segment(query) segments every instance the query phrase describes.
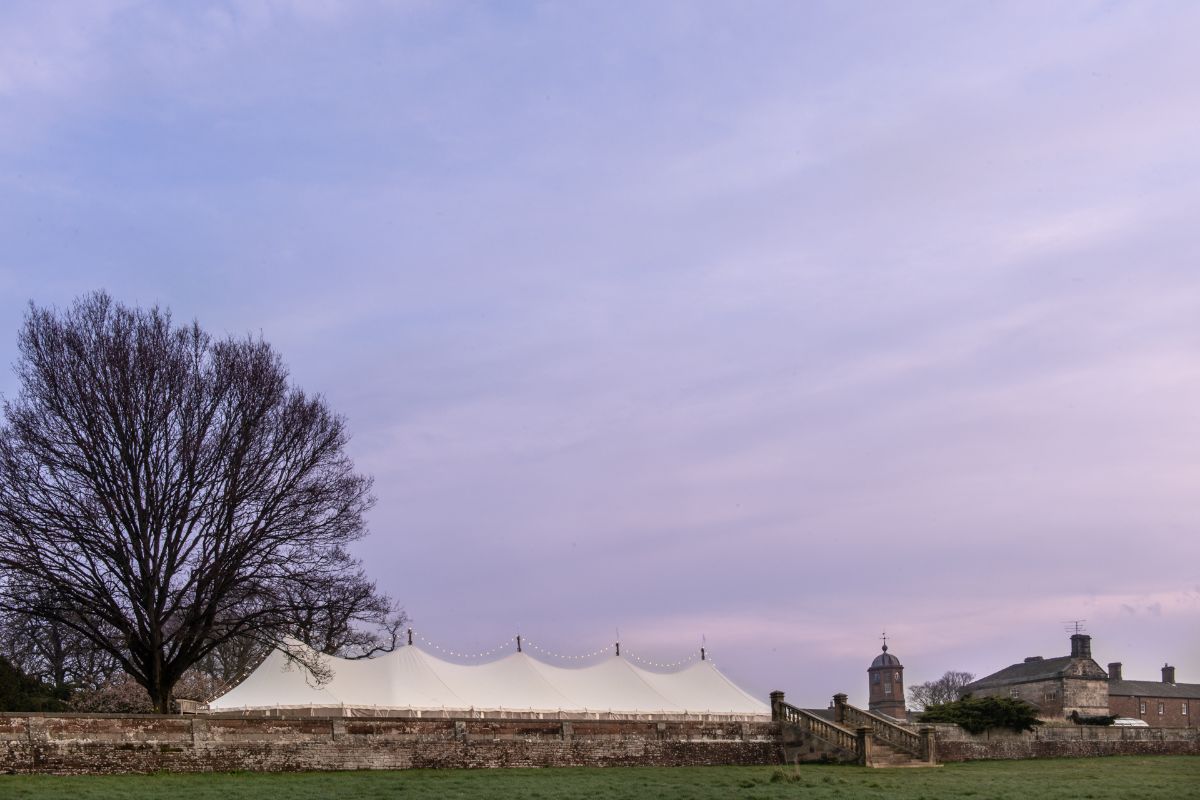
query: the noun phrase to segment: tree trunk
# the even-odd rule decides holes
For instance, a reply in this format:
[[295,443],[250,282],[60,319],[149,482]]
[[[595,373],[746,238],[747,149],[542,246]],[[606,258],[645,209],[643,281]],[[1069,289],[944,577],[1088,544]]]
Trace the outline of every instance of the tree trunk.
[[173,695],[174,681],[169,682],[160,674],[154,679],[153,688],[149,692],[152,703],[157,713],[161,714],[168,715],[173,713]]
[[56,693],[63,696],[69,691],[66,675],[66,652],[60,629],[57,625],[51,625],[47,637],[48,641],[47,648],[50,655],[49,659],[52,679]]
[[176,677],[164,662],[161,647],[153,650],[149,659],[149,673],[146,687],[150,696],[151,701],[157,713],[170,715],[173,711],[173,693]]

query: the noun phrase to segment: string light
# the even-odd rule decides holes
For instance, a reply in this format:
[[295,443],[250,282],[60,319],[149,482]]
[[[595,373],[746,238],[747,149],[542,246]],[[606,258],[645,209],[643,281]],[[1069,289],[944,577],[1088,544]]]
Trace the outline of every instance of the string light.
[[[442,654],[461,659],[482,659],[513,651],[514,640],[510,639],[488,650],[476,653],[465,653],[444,647],[432,641],[419,632],[410,631],[411,637]],[[549,650],[521,636],[521,644],[532,649],[542,655],[565,661],[583,661],[592,660],[612,651],[613,645],[606,645],[588,653],[578,654],[564,654]],[[626,649],[625,654],[638,664],[661,669],[676,669],[695,662],[699,656],[694,653],[686,658],[671,662],[658,662],[643,658]],[[234,678],[228,681],[209,696],[208,703],[240,683],[257,669],[257,665],[246,669]],[[707,660],[715,667],[710,656]]]
[[648,659],[644,659],[631,652],[628,654],[631,659],[640,664],[662,669],[675,669],[694,662],[698,659],[698,655],[694,654],[686,658],[674,662],[664,663],[652,661]]
[[[440,653],[463,659],[482,659],[510,651],[513,645],[511,639],[488,650],[476,653],[465,653],[441,646],[421,634],[414,631],[413,636],[424,644]],[[577,662],[593,660],[612,651],[612,645],[606,645],[590,652],[579,654],[566,654],[547,649],[522,636],[520,643],[541,655],[560,660]],[[660,669],[676,669],[698,661],[699,655],[694,653],[685,658],[671,662],[660,662],[640,657],[635,653],[626,650],[626,655],[636,663]]]
[[570,655],[557,653],[543,648],[528,639],[523,639],[523,643],[532,648],[539,653],[548,656],[564,660],[579,661],[593,659],[611,651],[612,645],[607,645],[589,653],[576,655]]
[[507,640],[499,645],[488,650],[477,653],[467,653],[459,652],[449,648],[444,648],[430,640],[422,634],[414,632],[414,637],[418,639],[424,644],[436,650],[441,653],[457,658],[466,659],[478,659],[487,658],[505,652],[510,652],[514,646],[512,640]]

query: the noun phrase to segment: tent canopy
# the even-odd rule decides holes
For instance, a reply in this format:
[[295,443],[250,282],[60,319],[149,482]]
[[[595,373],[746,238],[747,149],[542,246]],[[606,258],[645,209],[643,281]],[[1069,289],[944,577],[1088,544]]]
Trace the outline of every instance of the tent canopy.
[[709,661],[700,661],[673,672],[651,672],[614,655],[588,667],[568,668],[547,664],[520,651],[487,663],[464,665],[443,660],[413,645],[374,659],[354,660],[327,657],[333,678],[319,685],[308,672],[277,649],[238,686],[209,703],[210,710],[223,711],[296,707],[351,707],[429,711],[440,710],[530,712],[610,712],[624,714],[721,714],[769,717],[770,708],[732,683]]

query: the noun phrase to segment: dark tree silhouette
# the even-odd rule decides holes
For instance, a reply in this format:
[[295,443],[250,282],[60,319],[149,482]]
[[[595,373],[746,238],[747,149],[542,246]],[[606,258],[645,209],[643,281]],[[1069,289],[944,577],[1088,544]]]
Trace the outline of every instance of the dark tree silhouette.
[[[169,713],[174,685],[188,668],[234,640],[287,650],[298,621],[331,614],[350,623],[364,616],[337,612],[344,587],[358,586],[362,597],[380,599],[344,547],[365,533],[364,515],[372,503],[370,479],[355,472],[346,451],[347,425],[322,400],[291,386],[279,355],[260,338],[214,340],[196,324],[175,326],[168,310],[127,308],[102,292],[83,297],[64,313],[31,306],[19,335],[19,395],[3,404],[4,422],[0,430],[0,607],[67,628],[109,655],[147,691],[157,710]],[[320,664],[306,664],[320,676]]]
[[0,656],[0,712],[21,711],[63,711],[64,705],[60,698],[55,697],[51,689],[33,678],[26,675],[2,656]]
[[0,657],[5,658],[26,675],[52,688],[57,696],[66,697],[76,690],[95,690],[110,680],[122,668],[110,654],[96,648],[92,642],[74,630],[54,621],[20,612],[0,610]]
[[353,659],[368,658],[384,652],[390,652],[398,645],[400,632],[407,622],[407,617],[391,598],[378,592],[374,583],[354,564],[348,564],[346,572],[324,581],[309,583],[290,588],[289,604],[295,609],[289,629],[294,638],[319,653]]

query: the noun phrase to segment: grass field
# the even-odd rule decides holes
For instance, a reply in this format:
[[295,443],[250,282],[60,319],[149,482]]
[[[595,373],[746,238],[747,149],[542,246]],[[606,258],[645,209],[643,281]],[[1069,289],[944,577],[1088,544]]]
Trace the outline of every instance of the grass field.
[[1186,798],[1200,797],[1200,757],[1175,756],[977,762],[947,765],[937,769],[875,770],[849,766],[662,768],[449,770],[429,771],[265,774],[245,773],[230,774],[119,776],[0,776],[0,798],[49,798],[142,800],[152,798],[192,798],[210,800],[305,800],[320,798],[468,798],[472,800],[532,798],[551,800],[582,798],[713,798],[805,798],[875,798],[893,800],[956,798],[1011,800]]

